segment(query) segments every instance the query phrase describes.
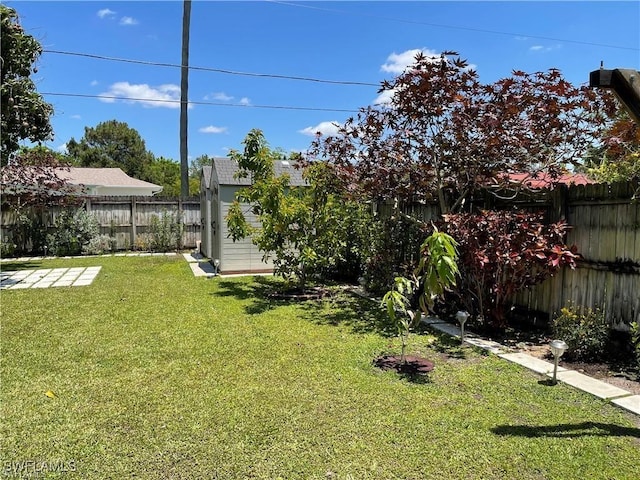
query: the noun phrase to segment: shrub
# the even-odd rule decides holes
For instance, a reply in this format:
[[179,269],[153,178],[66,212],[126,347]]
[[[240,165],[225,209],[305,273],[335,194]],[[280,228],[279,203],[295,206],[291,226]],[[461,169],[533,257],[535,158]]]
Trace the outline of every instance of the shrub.
[[569,360],[594,361],[602,359],[608,344],[610,331],[604,312],[598,308],[594,309],[575,308],[570,305],[561,309],[560,315],[553,318],[551,325],[554,336],[566,342],[568,347],[565,357]]
[[47,229],[45,224],[42,219],[42,213],[36,210],[26,210],[18,209],[16,212],[16,223],[10,227],[11,235],[11,242],[14,246],[14,254],[27,253],[43,253],[47,238]]
[[183,227],[180,214],[176,212],[171,212],[164,210],[159,216],[154,214],[151,217],[148,234],[150,239],[149,249],[153,251],[164,252],[181,249],[182,245],[182,241]]
[[79,209],[74,212],[64,211],[54,220],[54,233],[47,235],[48,250],[56,256],[73,255],[77,255],[81,253],[84,246],[90,243],[91,239],[99,235],[99,229],[98,222],[95,216],[82,209]]
[[147,233],[137,234],[135,239],[134,248],[137,251],[150,251],[152,243],[152,238],[150,234]]
[[82,253],[86,255],[100,255],[106,252],[110,252],[116,250],[116,239],[107,235],[98,235],[100,236],[93,237],[87,244],[82,247]]
[[631,337],[631,341],[636,360],[636,367],[640,377],[640,323],[636,322],[632,322],[630,331]]
[[364,279],[366,289],[375,294],[384,294],[394,283],[394,278],[400,276],[409,276],[419,261],[420,257],[421,244],[428,235],[427,228],[423,223],[412,221],[406,217],[399,215],[377,220],[372,228],[372,239],[370,249],[370,254],[364,265]]
[[16,246],[13,242],[3,239],[0,243],[0,257],[4,258],[5,257],[10,257],[14,255],[15,254]]
[[564,221],[545,225],[542,214],[506,211],[483,211],[478,214],[444,215],[445,222],[442,229],[454,237],[460,243],[460,296],[466,310],[475,313],[482,324],[503,329],[509,324],[506,315],[508,304],[515,293],[543,281],[552,275],[564,265],[575,268],[576,249],[565,245],[563,239],[569,227]]

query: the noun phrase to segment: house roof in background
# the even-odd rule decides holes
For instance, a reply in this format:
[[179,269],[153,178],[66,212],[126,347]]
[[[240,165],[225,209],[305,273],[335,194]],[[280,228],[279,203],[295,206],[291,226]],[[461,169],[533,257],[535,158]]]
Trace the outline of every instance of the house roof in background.
[[[215,157],[213,165],[217,174],[219,185],[250,186],[252,181],[249,177],[243,178],[235,178],[235,175],[238,170],[238,163],[229,158],[219,157]],[[286,173],[290,178],[290,186],[302,186],[307,185],[302,176],[302,169],[295,168],[295,162],[290,161],[276,160],[274,164],[275,173],[278,177]]]
[[509,175],[509,180],[515,183],[518,183],[530,188],[540,189],[545,188],[551,188],[555,185],[581,185],[594,184],[599,183],[580,173],[568,173],[553,179],[550,175],[543,173],[538,174],[535,178],[530,173],[513,173]]
[[56,169],[57,175],[62,179],[66,180],[68,183],[87,186],[135,187],[142,188],[150,188],[154,190],[161,191],[162,187],[155,184],[130,177],[124,171],[119,168],[90,168],[70,167],[68,168],[60,168]]

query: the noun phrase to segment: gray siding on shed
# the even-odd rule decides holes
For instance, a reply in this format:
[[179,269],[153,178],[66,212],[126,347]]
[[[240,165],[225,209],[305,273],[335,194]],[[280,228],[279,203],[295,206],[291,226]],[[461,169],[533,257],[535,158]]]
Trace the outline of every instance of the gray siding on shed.
[[[206,248],[211,252],[206,257],[213,259],[220,259],[220,273],[244,272],[242,273],[273,271],[273,264],[271,259],[263,263],[263,255],[253,243],[250,237],[234,242],[228,235],[226,216],[238,190],[251,184],[250,178],[235,178],[238,167],[236,162],[228,158],[214,158],[209,189],[211,193],[211,236]],[[290,185],[299,186],[305,185],[301,170],[295,168],[293,162],[276,161],[274,167],[276,175],[288,174],[290,178]],[[242,204],[246,220],[255,227],[259,227],[260,223],[247,204]]]

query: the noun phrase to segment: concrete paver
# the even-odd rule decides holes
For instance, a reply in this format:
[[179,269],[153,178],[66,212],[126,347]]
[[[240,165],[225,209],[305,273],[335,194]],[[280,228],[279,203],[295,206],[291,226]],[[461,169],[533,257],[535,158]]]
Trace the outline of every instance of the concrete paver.
[[561,372],[559,371],[557,375],[558,380],[603,399],[610,399],[630,395],[630,392],[602,381],[593,378],[578,372],[570,370],[566,370]]
[[633,395],[630,396],[619,398],[612,400],[612,403],[617,405],[627,410],[632,413],[635,413],[636,415],[640,415],[640,395]]
[[[500,357],[525,367],[537,373],[544,374],[544,375],[548,374],[552,375],[554,365],[551,363],[526,354],[520,352],[497,355]],[[558,365],[558,372],[566,371],[566,369]]]
[[90,285],[95,279],[102,267],[86,267],[43,269],[2,272],[0,279],[0,289],[13,289],[44,288],[68,286],[83,286]]

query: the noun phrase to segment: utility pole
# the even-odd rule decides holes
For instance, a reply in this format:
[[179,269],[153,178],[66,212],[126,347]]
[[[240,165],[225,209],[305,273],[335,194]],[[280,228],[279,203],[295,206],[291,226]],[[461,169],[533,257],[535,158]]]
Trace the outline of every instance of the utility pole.
[[181,93],[180,116],[180,143],[181,177],[181,197],[187,197],[189,194],[188,153],[188,147],[187,143],[188,137],[188,90],[189,56],[189,38],[190,30],[191,0],[183,0],[182,47],[181,76]]

